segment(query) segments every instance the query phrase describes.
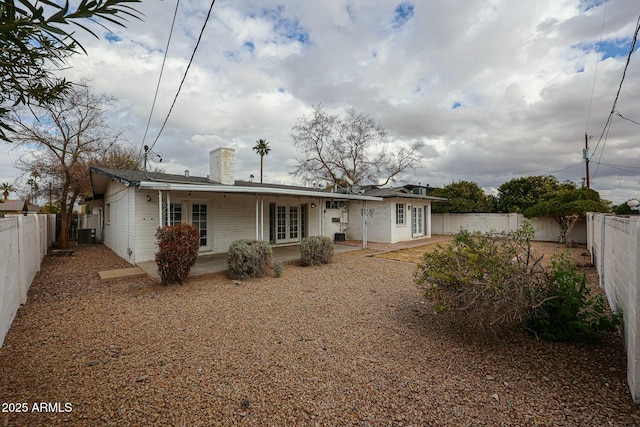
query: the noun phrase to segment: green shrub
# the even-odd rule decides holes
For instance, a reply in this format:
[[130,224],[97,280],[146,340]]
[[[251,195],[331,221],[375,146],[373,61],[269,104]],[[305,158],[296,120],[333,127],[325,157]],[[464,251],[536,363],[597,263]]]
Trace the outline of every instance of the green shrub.
[[265,276],[272,262],[272,249],[268,242],[256,240],[236,240],[230,244],[227,255],[228,274],[231,279],[241,279],[259,277]]
[[608,313],[605,299],[601,294],[591,297],[586,275],[578,270],[564,253],[552,259],[548,287],[536,298],[539,302],[535,305],[527,326],[532,331],[545,340],[556,341],[593,340],[602,337],[602,332],[615,330],[620,321],[620,315]]
[[531,250],[530,241],[534,234],[533,228],[527,222],[521,229],[507,233],[480,234],[463,231],[456,235],[450,245],[424,254],[422,262],[417,266],[414,276],[415,283],[425,290],[426,298],[434,301],[434,307],[437,311],[458,310],[461,317],[471,325],[480,329],[494,329],[498,326],[519,323],[526,319],[530,311],[530,296],[538,293],[538,290],[544,288],[546,281],[544,270],[539,263],[542,257],[535,256]]
[[281,277],[282,273],[283,273],[284,267],[283,263],[279,261],[278,261],[273,264],[274,272],[275,277]]
[[330,238],[323,236],[310,236],[302,240],[300,244],[301,258],[302,265],[308,266],[313,265],[326,264],[330,262],[334,252],[333,243]]
[[183,283],[188,276],[190,270],[196,261],[198,253],[200,241],[198,227],[186,224],[178,224],[159,228],[156,233],[158,251],[155,255],[155,260],[163,284],[176,283]]

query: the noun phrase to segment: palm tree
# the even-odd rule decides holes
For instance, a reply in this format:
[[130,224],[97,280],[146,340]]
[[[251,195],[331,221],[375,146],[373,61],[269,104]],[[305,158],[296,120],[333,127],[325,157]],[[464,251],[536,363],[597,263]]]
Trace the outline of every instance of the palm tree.
[[256,153],[260,155],[260,183],[263,183],[263,160],[264,156],[268,154],[271,150],[269,146],[269,142],[264,139],[259,139],[256,144],[253,149]]
[[11,185],[12,184],[7,183],[4,183],[0,184],[0,190],[4,191],[2,193],[2,194],[4,197],[5,202],[7,200],[10,193],[16,191],[16,188]]

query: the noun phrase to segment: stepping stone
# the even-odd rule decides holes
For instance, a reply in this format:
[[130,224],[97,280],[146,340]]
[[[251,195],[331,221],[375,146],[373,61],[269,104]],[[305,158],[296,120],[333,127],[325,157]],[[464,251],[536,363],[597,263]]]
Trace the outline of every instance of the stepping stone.
[[146,272],[138,267],[132,267],[123,269],[111,270],[99,272],[100,279],[103,283],[128,278],[141,277],[146,276]]

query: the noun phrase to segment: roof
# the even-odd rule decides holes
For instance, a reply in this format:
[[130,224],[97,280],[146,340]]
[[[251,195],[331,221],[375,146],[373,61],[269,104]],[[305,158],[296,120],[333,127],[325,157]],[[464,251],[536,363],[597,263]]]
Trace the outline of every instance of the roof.
[[202,177],[147,172],[95,167],[90,167],[91,178],[94,196],[104,195],[109,181],[116,181],[128,186],[132,186],[144,189],[166,191],[172,190],[179,191],[257,194],[291,195],[330,198],[364,200],[378,201],[383,200],[374,196],[358,194],[348,194],[334,193],[324,189],[276,184],[257,183],[244,181],[235,181],[235,185],[224,185]]
[[24,209],[29,207],[27,203],[27,200],[23,199],[17,200],[4,200],[0,205],[0,212],[19,212],[21,213]]
[[448,200],[445,198],[413,193],[412,190],[416,188],[422,188],[426,190],[430,193],[433,189],[429,187],[424,187],[413,185],[408,185],[404,186],[383,188],[375,187],[371,187],[364,190],[365,195],[384,198],[400,198],[424,200],[429,200],[437,202],[441,201],[443,202]]

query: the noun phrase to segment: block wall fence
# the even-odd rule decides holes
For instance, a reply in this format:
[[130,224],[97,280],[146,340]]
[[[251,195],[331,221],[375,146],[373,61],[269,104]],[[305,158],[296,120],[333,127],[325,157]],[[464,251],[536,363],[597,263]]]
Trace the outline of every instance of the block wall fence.
[[621,331],[627,358],[627,381],[634,403],[640,403],[640,363],[637,359],[640,355],[640,340],[637,335],[640,330],[640,295],[638,291],[640,282],[640,217],[621,217],[607,214],[589,213],[587,217],[587,246],[591,254],[593,262],[599,274],[600,284],[604,290],[610,306],[614,312],[622,312],[623,316]]
[[1,346],[20,305],[26,303],[28,289],[40,267],[42,260],[55,239],[55,215],[41,215],[31,214],[26,216],[10,216],[0,219],[0,346]]

